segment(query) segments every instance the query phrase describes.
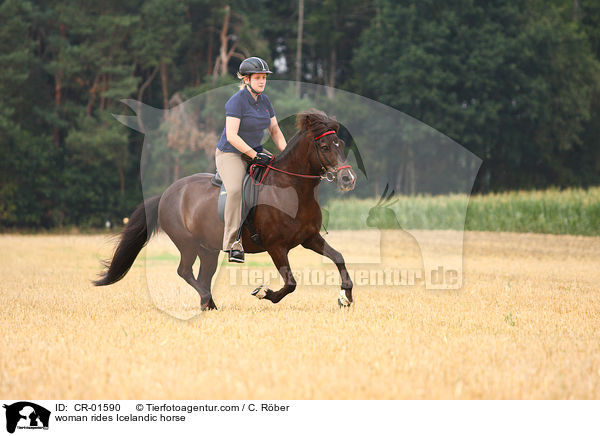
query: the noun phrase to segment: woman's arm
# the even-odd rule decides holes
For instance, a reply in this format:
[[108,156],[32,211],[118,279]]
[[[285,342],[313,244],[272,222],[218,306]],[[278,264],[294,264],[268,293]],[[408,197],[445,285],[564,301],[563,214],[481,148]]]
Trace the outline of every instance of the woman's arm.
[[248,145],[238,134],[241,119],[234,117],[226,116],[226,138],[228,142],[241,152],[247,155],[252,159],[256,156],[257,152]]
[[270,118],[270,124],[268,130],[274,142],[279,149],[279,150],[283,151],[287,144],[284,136],[278,124],[277,120],[275,116]]

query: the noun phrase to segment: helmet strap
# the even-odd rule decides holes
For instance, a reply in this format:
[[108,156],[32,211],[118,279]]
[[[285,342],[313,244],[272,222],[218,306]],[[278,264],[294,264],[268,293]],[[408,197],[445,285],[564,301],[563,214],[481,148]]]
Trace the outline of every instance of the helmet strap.
[[254,90],[252,87],[249,82],[245,84],[247,85],[246,86],[258,97],[261,93]]

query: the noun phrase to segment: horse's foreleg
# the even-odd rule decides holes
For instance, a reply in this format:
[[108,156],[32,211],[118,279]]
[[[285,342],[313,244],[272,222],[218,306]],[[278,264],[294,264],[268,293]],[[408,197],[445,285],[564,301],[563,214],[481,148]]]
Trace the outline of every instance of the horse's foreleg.
[[339,271],[341,279],[341,290],[338,302],[340,306],[350,306],[353,301],[352,294],[353,283],[346,268],[344,259],[341,253],[340,253],[328,244],[319,233],[318,233],[301,244],[305,247],[332,260],[336,265]]
[[273,291],[269,289],[264,290],[262,287],[257,288],[253,293],[258,298],[263,298],[269,300],[274,303],[278,303],[284,297],[295,290],[296,286],[296,282],[293,276],[288,259],[288,250],[280,247],[267,250],[284,281],[284,286],[278,291]]
[[212,310],[216,310],[217,308],[213,300],[211,290],[211,281],[217,267],[219,252],[199,251],[199,256],[201,261],[197,281],[201,288],[209,292],[210,298],[207,309]]

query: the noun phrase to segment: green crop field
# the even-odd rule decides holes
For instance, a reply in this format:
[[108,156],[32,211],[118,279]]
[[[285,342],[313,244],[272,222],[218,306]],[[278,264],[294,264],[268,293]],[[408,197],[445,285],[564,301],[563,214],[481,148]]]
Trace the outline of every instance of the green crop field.
[[369,213],[374,213],[378,199],[358,199],[331,200],[324,208],[330,229],[365,229],[371,227],[413,229],[442,229],[465,230],[523,232],[559,234],[600,235],[600,187],[585,189],[550,189],[542,191],[518,191],[493,194],[467,196],[463,195],[423,196],[395,196],[390,205],[379,209],[387,209],[394,212],[385,214],[385,218],[372,225],[368,221]]

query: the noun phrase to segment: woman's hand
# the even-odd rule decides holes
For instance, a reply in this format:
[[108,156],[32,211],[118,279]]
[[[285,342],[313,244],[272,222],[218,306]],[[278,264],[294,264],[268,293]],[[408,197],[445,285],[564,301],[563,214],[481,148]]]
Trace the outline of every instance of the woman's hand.
[[269,154],[262,152],[258,152],[255,156],[252,161],[252,164],[256,164],[260,165],[265,166],[269,164],[272,158]]

